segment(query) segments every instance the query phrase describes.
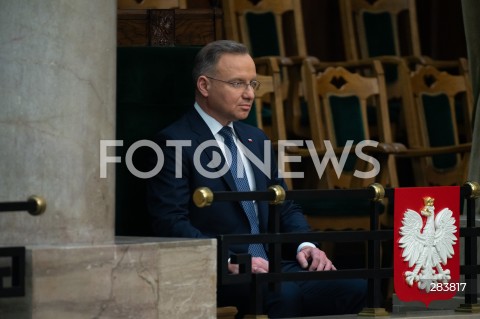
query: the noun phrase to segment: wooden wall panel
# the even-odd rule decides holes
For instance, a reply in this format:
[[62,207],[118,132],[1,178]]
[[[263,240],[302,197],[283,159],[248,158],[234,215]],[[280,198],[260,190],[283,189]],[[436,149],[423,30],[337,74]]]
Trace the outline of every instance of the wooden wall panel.
[[187,45],[203,45],[214,40],[222,38],[223,31],[222,18],[222,12],[218,9],[170,9],[166,10],[131,10],[118,13],[117,32],[117,46],[164,46]]

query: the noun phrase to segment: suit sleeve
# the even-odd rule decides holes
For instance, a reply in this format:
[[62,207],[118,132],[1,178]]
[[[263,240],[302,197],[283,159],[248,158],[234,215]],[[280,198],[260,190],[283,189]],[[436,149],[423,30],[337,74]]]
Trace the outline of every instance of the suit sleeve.
[[[175,178],[175,169],[176,163],[175,148],[170,146],[166,146],[167,136],[160,134],[155,140],[162,150],[164,158],[164,163],[161,172],[147,181],[147,200],[149,212],[152,219],[154,234],[158,236],[171,237],[205,238],[207,237],[191,224],[189,217],[189,203],[191,195],[191,190],[188,182],[189,170],[189,165],[186,164],[186,156],[182,156],[182,178]],[[159,159],[153,152],[149,158],[150,165],[154,166]]]

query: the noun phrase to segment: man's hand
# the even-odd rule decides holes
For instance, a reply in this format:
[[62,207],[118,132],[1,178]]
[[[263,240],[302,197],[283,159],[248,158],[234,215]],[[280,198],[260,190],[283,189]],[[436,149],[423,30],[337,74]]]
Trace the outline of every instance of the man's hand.
[[324,252],[317,248],[313,247],[306,246],[299,252],[296,257],[298,262],[302,268],[307,269],[307,267],[309,271],[317,271],[336,270],[335,266],[332,263],[328,258]]
[[[268,261],[262,258],[258,257],[252,257],[252,263],[251,267],[252,269],[252,273],[268,273],[269,265]],[[233,274],[238,274],[239,272],[239,265],[230,263],[228,265],[228,270]]]

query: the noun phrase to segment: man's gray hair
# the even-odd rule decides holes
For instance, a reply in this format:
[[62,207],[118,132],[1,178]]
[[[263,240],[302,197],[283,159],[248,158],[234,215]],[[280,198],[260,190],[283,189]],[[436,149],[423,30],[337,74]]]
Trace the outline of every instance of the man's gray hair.
[[204,46],[198,53],[195,58],[194,62],[194,66],[192,71],[192,75],[195,86],[198,78],[202,75],[211,74],[209,75],[214,75],[216,66],[221,56],[225,54],[236,54],[240,55],[249,54],[248,48],[243,44],[235,41],[229,40],[220,40],[211,42]]

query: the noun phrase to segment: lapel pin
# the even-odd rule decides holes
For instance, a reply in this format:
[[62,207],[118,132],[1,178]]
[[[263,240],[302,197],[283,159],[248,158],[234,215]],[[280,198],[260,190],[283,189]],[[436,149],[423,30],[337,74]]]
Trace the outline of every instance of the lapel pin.
[[249,138],[248,140],[247,138],[248,142],[253,142],[253,140]]

